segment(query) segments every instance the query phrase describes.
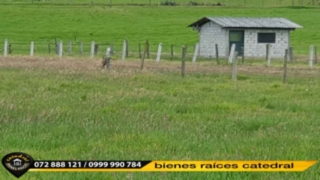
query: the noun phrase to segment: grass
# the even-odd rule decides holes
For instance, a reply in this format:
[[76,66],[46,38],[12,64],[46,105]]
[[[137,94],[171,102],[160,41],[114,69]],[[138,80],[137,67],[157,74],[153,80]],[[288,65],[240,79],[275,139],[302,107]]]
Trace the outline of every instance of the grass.
[[315,23],[315,19],[319,18],[319,8],[304,7],[300,8],[287,7],[269,8],[221,7],[162,7],[154,6],[150,7],[128,6],[117,6],[110,8],[104,5],[90,6],[46,5],[4,5],[0,7],[0,14],[2,17],[0,32],[0,39],[8,38],[13,47],[13,54],[28,54],[30,50],[30,42],[35,40],[36,54],[40,55],[48,54],[48,39],[51,43],[51,54],[54,50],[54,38],[64,41],[64,50],[67,56],[68,49],[67,45],[69,41],[73,41],[74,55],[79,54],[79,41],[84,42],[84,55],[89,55],[90,47],[90,42],[94,40],[99,45],[100,54],[105,54],[106,47],[113,43],[117,56],[120,57],[123,40],[128,38],[129,46],[129,51],[138,57],[138,43],[143,43],[148,39],[151,45],[150,50],[156,53],[159,42],[163,43],[163,50],[166,54],[170,52],[170,45],[174,44],[174,50],[176,55],[180,56],[181,52],[181,46],[185,44],[188,45],[188,52],[193,54],[193,47],[198,40],[198,36],[196,32],[186,26],[204,16],[270,17],[285,17],[305,27],[292,32],[290,40],[296,54],[308,54],[310,45],[319,45],[320,34],[317,32],[320,27],[319,23]]
[[[181,78],[177,71],[163,71],[150,69],[152,62],[146,61],[147,69],[141,72],[136,70],[128,61],[125,66],[119,62],[114,62],[111,71],[97,71],[92,64],[99,64],[96,60],[27,60],[13,59],[1,59],[0,80],[0,120],[1,154],[17,151],[27,152],[37,159],[111,159],[172,160],[319,160],[320,131],[318,118],[320,114],[319,92],[320,83],[318,70],[311,78],[304,75],[294,78],[288,76],[288,84],[281,84],[281,76],[271,75],[239,73],[239,80],[235,83],[231,81],[231,76],[227,73],[207,73],[199,72],[201,66],[197,66],[198,72],[187,72],[186,78]],[[41,173],[29,172],[20,179],[222,179],[319,179],[320,165],[316,164],[305,172],[297,173],[148,173]],[[0,166],[0,179],[12,179],[14,178]],[[70,69],[68,62],[79,62]],[[218,69],[225,68],[225,65],[215,65]],[[168,65],[178,65],[173,62],[167,62]],[[187,63],[187,70],[193,66]],[[204,62],[203,66],[208,67]]]
[[[103,159],[180,160],[320,160],[320,126],[319,121],[320,109],[318,88],[320,88],[319,65],[311,70],[307,69],[307,57],[309,46],[319,44],[319,24],[314,20],[319,19],[319,8],[303,7],[273,7],[269,8],[223,7],[162,7],[116,6],[111,8],[103,5],[92,6],[82,5],[21,5],[2,4],[0,8],[1,21],[0,39],[8,38],[14,50],[14,57],[0,58],[0,121],[1,155],[14,151],[22,151],[30,154],[36,159]],[[138,44],[148,39],[151,44],[151,51],[156,52],[157,44],[162,42],[165,53],[170,51],[170,44],[174,44],[176,60],[180,56],[181,45],[187,44],[189,53],[197,40],[197,33],[185,26],[204,16],[275,17],[285,17],[305,27],[291,33],[291,42],[296,54],[304,54],[295,64],[288,64],[288,84],[282,84],[282,61],[272,61],[272,68],[264,68],[264,61],[246,60],[245,65],[239,65],[238,82],[232,82],[230,74],[231,67],[223,63],[217,66],[214,62],[201,60],[196,64],[187,63],[187,73],[185,79],[181,78],[179,72],[180,62],[161,62],[157,64],[153,61],[146,60],[146,70],[138,72],[139,62],[132,60],[123,62],[112,61],[110,72],[99,70],[97,59],[68,58],[64,59],[36,58],[28,59],[15,55],[28,54],[30,41],[35,41],[37,55],[47,55],[47,41],[56,38],[63,40],[66,53],[68,41],[73,41],[74,53],[78,53],[80,40],[84,42],[85,55],[89,55],[90,43],[93,40],[100,44],[100,56],[109,44],[113,43],[116,50],[115,60],[119,57],[123,40],[128,38],[131,58],[137,58]],[[30,172],[20,179],[175,179],[320,179],[320,166],[317,164],[304,172],[298,173],[97,173],[40,173]],[[14,178],[0,166],[0,179],[12,179]]]
[[[302,1],[296,0],[239,0],[182,0],[166,0],[169,2],[174,2],[178,5],[188,5],[192,4],[199,5],[217,5],[217,3],[221,3],[224,6],[239,6],[268,7],[273,6],[271,7],[278,6],[316,6],[320,4],[313,0],[306,0]],[[79,4],[86,5],[97,4],[102,5],[100,4],[109,5],[111,1],[113,5],[158,5],[167,1],[165,0],[111,0],[113,1],[105,0],[43,0],[45,1],[39,0],[3,0],[2,3],[5,4],[57,4],[70,5]]]

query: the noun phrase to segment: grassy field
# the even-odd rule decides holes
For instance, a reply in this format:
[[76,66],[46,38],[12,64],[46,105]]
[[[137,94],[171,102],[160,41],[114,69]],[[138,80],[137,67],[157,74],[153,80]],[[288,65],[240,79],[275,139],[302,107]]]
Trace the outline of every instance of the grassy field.
[[[151,45],[151,51],[156,52],[159,42],[163,43],[163,52],[169,52],[171,44],[174,44],[176,54],[181,54],[181,45],[189,45],[188,52],[192,53],[193,47],[198,40],[198,34],[190,28],[185,27],[203,16],[221,16],[244,17],[285,17],[305,27],[292,32],[291,37],[291,43],[296,54],[308,54],[309,45],[319,45],[319,41],[320,35],[318,31],[320,27],[319,23],[315,23],[316,19],[320,19],[319,8],[307,7],[254,8],[245,8],[233,7],[227,8],[223,7],[160,7],[118,6],[110,8],[107,6],[91,6],[39,5],[2,5],[0,8],[0,14],[2,18],[0,30],[0,39],[8,38],[13,47],[13,54],[28,54],[30,50],[30,42],[35,40],[36,54],[48,54],[48,39],[52,44],[55,38],[64,42],[64,51],[68,52],[67,45],[69,41],[73,41],[74,55],[79,54],[79,41],[84,42],[84,49],[85,55],[89,55],[90,47],[90,42],[94,40],[96,43],[100,44],[100,53],[104,54],[106,47],[113,43],[118,57],[120,57],[122,43],[125,38],[129,43],[129,51],[134,52],[132,56],[137,57],[138,43],[143,43],[148,39]],[[53,53],[54,46],[51,44],[51,53]]]
[[[224,7],[199,7],[115,6],[111,8],[103,5],[90,6],[86,5],[16,5],[12,2],[0,5],[1,24],[0,29],[0,39],[8,38],[14,51],[8,58],[0,57],[0,119],[1,155],[14,151],[22,151],[30,154],[36,159],[103,159],[180,160],[320,160],[320,154],[320,92],[320,67],[317,63],[312,70],[307,67],[308,51],[310,45],[319,45],[319,8],[311,7],[276,7],[266,8]],[[204,16],[271,17],[285,17],[305,27],[292,33],[291,42],[295,52],[297,62],[288,64],[288,84],[282,84],[282,61],[272,61],[272,67],[265,68],[265,61],[249,60],[239,66],[238,82],[231,82],[231,66],[226,64],[225,60],[218,66],[215,61],[202,61],[195,64],[190,63],[191,53],[198,38],[198,34],[186,26]],[[176,179],[320,179],[320,165],[316,164],[305,172],[297,173],[40,173],[30,172],[20,179]],[[146,59],[146,69],[139,72],[140,63],[136,60],[139,43],[143,43],[147,39],[151,42],[151,51],[156,52],[157,45],[161,42],[165,52],[169,53],[170,45],[174,44],[176,60],[181,54],[181,45],[188,45],[187,73],[185,78],[180,78],[180,61],[162,61],[158,63],[150,59]],[[30,41],[35,41],[36,55],[48,56],[47,40],[53,43],[54,38],[65,41],[64,49],[67,53],[67,42],[72,40],[75,50],[73,56],[62,59],[42,58],[27,58],[19,55],[29,53]],[[100,44],[100,57],[110,43],[114,44],[116,54],[113,58],[110,71],[100,70],[100,60],[80,58],[77,55],[80,41],[84,42],[85,55],[89,55],[90,44],[93,40]],[[124,38],[129,40],[130,57],[128,61],[117,61]],[[0,166],[0,179],[15,179],[11,175]]]
[[[315,2],[318,0],[302,0],[304,1],[298,0],[167,0],[167,2],[174,2],[178,5],[188,5],[192,4],[197,5],[215,5],[220,2],[224,6],[253,6],[258,7],[291,6],[318,6],[320,2]],[[2,3],[7,4],[62,4],[66,5],[83,4],[89,5],[96,4],[105,4],[109,6],[110,2],[114,5],[157,5],[162,4],[166,2],[166,0],[111,0],[113,1],[107,0],[2,0],[1,4]]]
[[[187,63],[187,75],[183,79],[179,74],[179,62],[164,62],[157,64],[153,61],[146,61],[146,69],[139,72],[139,61],[114,61],[111,71],[99,70],[99,61],[82,59],[78,60],[70,59],[61,60],[57,59],[21,58],[0,59],[0,119],[1,155],[14,151],[24,151],[39,159],[102,159],[215,160],[320,160],[320,126],[319,119],[320,113],[319,92],[320,84],[318,66],[313,70],[292,68],[288,70],[288,84],[283,85],[281,81],[281,68],[266,68],[260,64],[239,66],[239,79],[236,83],[232,82],[230,74],[231,66],[209,62],[195,64]],[[30,172],[20,179],[170,179],[316,179],[320,179],[320,166],[317,164],[304,172],[298,173],[40,173]],[[15,179],[0,166],[0,179]]]

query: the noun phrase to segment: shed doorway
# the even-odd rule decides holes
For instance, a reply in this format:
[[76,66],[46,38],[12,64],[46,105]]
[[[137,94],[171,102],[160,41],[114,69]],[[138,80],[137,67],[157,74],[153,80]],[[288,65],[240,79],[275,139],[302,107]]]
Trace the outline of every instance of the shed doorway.
[[236,46],[235,51],[237,51],[239,56],[242,56],[243,54],[244,38],[244,30],[230,30],[229,33],[229,53],[231,50],[232,44],[235,44]]

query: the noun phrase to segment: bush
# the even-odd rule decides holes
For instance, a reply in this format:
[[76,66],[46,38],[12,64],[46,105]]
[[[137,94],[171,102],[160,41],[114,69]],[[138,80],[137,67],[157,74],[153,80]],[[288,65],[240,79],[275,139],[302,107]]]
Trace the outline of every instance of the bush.
[[178,4],[174,1],[170,1],[166,0],[165,2],[161,2],[161,5],[168,6],[175,6]]

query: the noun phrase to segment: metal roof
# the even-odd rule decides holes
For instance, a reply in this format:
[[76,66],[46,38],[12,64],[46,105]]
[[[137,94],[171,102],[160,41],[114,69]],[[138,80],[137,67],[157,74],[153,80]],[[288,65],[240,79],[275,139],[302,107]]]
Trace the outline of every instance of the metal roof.
[[206,23],[210,21],[214,22],[220,25],[225,28],[255,28],[282,29],[292,29],[301,28],[303,27],[285,18],[250,18],[230,17],[203,17],[203,18],[195,22],[188,26],[189,27],[197,26],[201,26]]

